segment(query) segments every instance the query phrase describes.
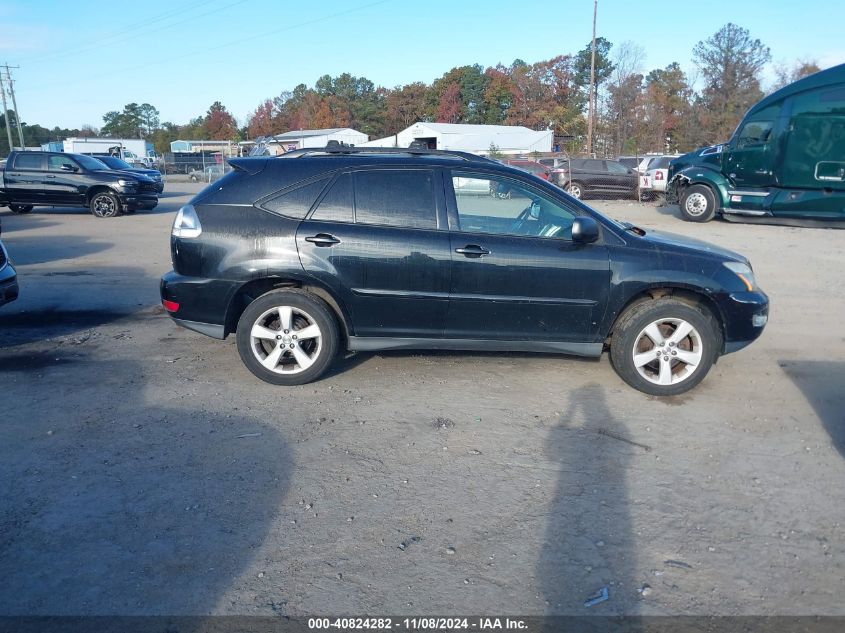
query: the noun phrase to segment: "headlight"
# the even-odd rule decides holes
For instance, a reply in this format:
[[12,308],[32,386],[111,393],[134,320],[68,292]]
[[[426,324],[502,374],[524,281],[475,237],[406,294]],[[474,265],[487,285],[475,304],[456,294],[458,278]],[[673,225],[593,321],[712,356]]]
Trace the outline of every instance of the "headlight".
[[137,182],[133,180],[120,179],[117,181],[119,186],[126,188],[127,187],[135,187],[137,183]]
[[753,291],[756,287],[756,283],[753,271],[748,264],[737,262],[724,262],[723,265],[730,270],[740,278],[746,287],[748,291]]

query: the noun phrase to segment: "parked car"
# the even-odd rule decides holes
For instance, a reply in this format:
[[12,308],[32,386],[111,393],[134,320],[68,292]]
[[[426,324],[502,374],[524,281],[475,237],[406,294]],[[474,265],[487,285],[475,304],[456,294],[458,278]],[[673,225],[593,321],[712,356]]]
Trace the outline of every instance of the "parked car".
[[649,167],[645,174],[640,176],[640,180],[639,185],[641,192],[656,193],[665,193],[667,187],[669,166],[671,161],[680,155],[664,155],[650,162]]
[[553,170],[568,165],[569,158],[565,156],[557,156],[553,157],[541,158],[536,162],[538,162],[546,167],[550,170]]
[[96,157],[109,168],[114,170],[139,174],[149,177],[156,185],[155,189],[157,193],[162,194],[164,187],[164,183],[161,172],[155,169],[138,168],[131,165],[120,158],[108,156]]
[[9,206],[12,211],[18,213],[28,213],[36,206],[75,206],[86,207],[97,217],[114,217],[123,212],[133,212],[138,209],[152,209],[159,203],[155,183],[145,175],[111,170],[100,160],[84,155],[55,152],[29,151],[13,151],[9,155],[0,186],[0,206]]
[[212,182],[222,177],[224,173],[224,169],[222,165],[216,164],[215,165],[207,166],[201,169],[197,169],[193,170],[188,173],[189,179],[193,182]]
[[18,298],[19,290],[16,273],[8,254],[1,240],[0,242],[0,306],[4,305]]
[[653,162],[659,159],[663,155],[659,154],[655,154],[642,157],[639,162],[635,169],[641,176],[646,173]]
[[[606,348],[620,377],[638,390],[655,395],[677,395],[700,383],[718,356],[744,348],[761,334],[768,317],[768,298],[757,286],[747,258],[715,246],[612,221],[541,178],[491,160],[464,153],[429,150],[330,147],[295,151],[277,158],[237,158],[219,186],[206,188],[176,213],[171,234],[172,271],[161,277],[161,303],[178,324],[221,340],[234,332],[242,362],[261,380],[280,385],[303,384],[320,378],[342,347],[350,350],[427,349],[552,352],[598,357]],[[502,188],[512,192],[506,199],[476,193]],[[477,187],[456,188],[457,179],[481,181]]]
[[522,170],[535,175],[545,180],[548,180],[550,175],[550,169],[537,161],[526,159],[502,159],[502,163]]
[[845,74],[845,63],[805,77],[767,96],[749,110],[728,142],[693,156],[686,155],[678,159],[678,168],[670,168],[667,199],[678,202],[684,219],[694,222],[707,222],[719,214],[726,219],[737,221],[798,225],[845,227]]
[[580,159],[572,158],[568,164],[552,171],[552,181],[575,198],[596,197],[638,197],[638,174],[632,169],[612,160],[590,159]]

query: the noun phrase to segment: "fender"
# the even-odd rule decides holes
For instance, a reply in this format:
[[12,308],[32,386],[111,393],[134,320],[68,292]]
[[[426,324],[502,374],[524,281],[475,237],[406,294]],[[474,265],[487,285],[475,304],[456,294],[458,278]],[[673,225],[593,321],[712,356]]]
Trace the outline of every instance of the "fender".
[[703,165],[695,165],[684,168],[673,176],[667,187],[667,201],[674,204],[678,203],[685,189],[690,186],[697,184],[707,185],[716,193],[717,203],[719,209],[729,206],[729,197],[728,192],[732,185],[728,179],[720,172]]

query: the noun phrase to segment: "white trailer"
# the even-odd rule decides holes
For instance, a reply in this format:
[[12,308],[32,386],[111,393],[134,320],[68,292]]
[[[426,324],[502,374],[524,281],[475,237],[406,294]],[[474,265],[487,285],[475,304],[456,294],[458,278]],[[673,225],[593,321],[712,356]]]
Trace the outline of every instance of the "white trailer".
[[96,155],[116,156],[135,166],[150,168],[156,168],[157,157],[151,143],[142,139],[81,138],[68,138],[63,143],[63,152]]

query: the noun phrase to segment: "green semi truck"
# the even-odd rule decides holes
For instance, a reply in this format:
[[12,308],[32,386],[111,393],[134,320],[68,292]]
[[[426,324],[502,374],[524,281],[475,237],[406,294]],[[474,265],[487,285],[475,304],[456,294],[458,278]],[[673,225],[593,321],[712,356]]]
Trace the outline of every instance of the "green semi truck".
[[670,165],[667,197],[670,202],[678,202],[684,220],[706,223],[718,214],[731,221],[845,227],[845,63],[803,78],[769,95],[749,110],[728,143],[700,149],[675,159]]

